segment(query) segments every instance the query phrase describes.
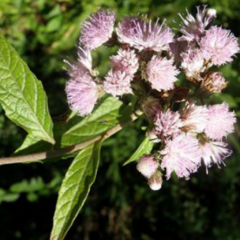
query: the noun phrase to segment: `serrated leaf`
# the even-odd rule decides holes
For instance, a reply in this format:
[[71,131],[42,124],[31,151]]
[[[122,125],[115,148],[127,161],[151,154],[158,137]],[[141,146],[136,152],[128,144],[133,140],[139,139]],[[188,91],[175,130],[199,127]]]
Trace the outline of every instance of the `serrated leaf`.
[[95,180],[99,163],[100,147],[101,149],[102,142],[98,142],[93,146],[88,147],[80,152],[73,161],[67,172],[60,189],[58,199],[54,216],[54,220],[53,227],[51,234],[51,240],[63,240],[69,229],[73,223],[78,214],[82,207],[89,193],[91,186]]
[[133,154],[123,165],[124,166],[132,162],[137,160],[145,154],[150,154],[151,150],[152,150],[154,143],[151,141],[150,141],[148,137],[145,137],[144,139],[137,149]]
[[84,118],[80,118],[79,116],[75,116],[68,120],[67,124],[63,122],[63,123],[56,124],[55,133],[56,131],[56,139],[59,139],[60,145],[61,147],[65,147],[91,139],[105,132],[109,129],[115,126],[119,122],[121,117],[120,108],[124,107],[123,103],[111,97],[108,97],[101,100],[101,101],[96,108],[93,113]]
[[[84,118],[79,117],[72,113],[68,116],[64,116],[61,121],[59,121],[54,124],[54,134],[56,142],[54,146],[55,149],[69,146],[89,140],[101,134],[103,134],[110,129],[120,122],[124,122],[128,121],[130,116],[132,112],[132,107],[126,105],[112,97],[105,97],[100,100],[95,109],[90,115]],[[22,155],[29,154],[37,152],[46,151],[52,149],[51,145],[45,142],[41,141],[37,141],[37,139],[30,135],[28,135],[20,147],[16,150],[14,155]],[[63,157],[67,158],[73,155],[72,154],[68,154]]]
[[5,111],[7,116],[15,123],[23,128],[31,134],[47,142],[54,143],[53,134],[53,125],[49,114],[47,102],[47,98],[41,83],[29,69],[25,62],[20,58],[16,52],[0,33],[0,102]]

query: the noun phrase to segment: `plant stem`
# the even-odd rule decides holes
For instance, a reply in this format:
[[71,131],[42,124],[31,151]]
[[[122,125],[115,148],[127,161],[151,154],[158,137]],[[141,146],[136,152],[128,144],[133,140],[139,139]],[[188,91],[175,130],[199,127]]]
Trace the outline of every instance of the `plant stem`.
[[119,131],[125,126],[134,121],[138,118],[139,114],[135,113],[131,115],[129,120],[123,123],[118,124],[101,135],[98,136],[94,138],[81,143],[76,144],[74,145],[59,149],[48,150],[48,151],[37,153],[27,155],[10,157],[0,158],[0,165],[4,165],[11,164],[20,163],[35,162],[40,161],[51,158],[60,157],[68,153],[72,153],[76,151],[80,150],[88,146],[93,143],[98,141],[101,139],[105,140]]

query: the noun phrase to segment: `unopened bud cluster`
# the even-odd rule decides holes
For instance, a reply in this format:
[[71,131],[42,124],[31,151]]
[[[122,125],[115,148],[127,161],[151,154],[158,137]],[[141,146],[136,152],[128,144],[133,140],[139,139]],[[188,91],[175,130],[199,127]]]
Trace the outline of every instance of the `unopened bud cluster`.
[[[81,116],[90,114],[103,92],[119,98],[129,95],[134,95],[141,109],[149,121],[149,127],[148,134],[155,143],[161,146],[154,156],[149,155],[141,157],[136,168],[148,179],[149,185],[153,190],[160,189],[162,182],[160,169],[166,172],[167,180],[174,171],[178,177],[184,177],[188,179],[191,173],[196,172],[202,161],[208,169],[213,162],[219,166],[225,158],[231,155],[231,151],[227,149],[227,144],[223,141],[226,136],[234,130],[233,125],[236,121],[235,113],[230,111],[226,103],[207,105],[203,103],[205,98],[214,93],[219,93],[228,85],[221,72],[214,70],[220,66],[232,61],[234,56],[240,51],[237,39],[230,31],[218,26],[213,25],[213,21],[216,17],[216,11],[205,6],[201,8],[197,6],[197,13],[195,17],[189,13],[184,17],[179,13],[181,21],[179,28],[179,32],[175,33],[165,23],[158,20],[154,22],[145,16],[125,17],[117,24],[115,20],[115,14],[110,11],[99,11],[91,16],[83,23],[78,50],[78,61],[74,64],[68,62],[70,68],[69,72],[70,78],[66,86],[67,97],[71,108]],[[110,57],[111,67],[103,79],[99,78],[97,69],[92,63],[92,51],[103,45],[110,47],[119,47],[115,55]],[[180,86],[177,82],[180,72],[184,75],[189,87]]]

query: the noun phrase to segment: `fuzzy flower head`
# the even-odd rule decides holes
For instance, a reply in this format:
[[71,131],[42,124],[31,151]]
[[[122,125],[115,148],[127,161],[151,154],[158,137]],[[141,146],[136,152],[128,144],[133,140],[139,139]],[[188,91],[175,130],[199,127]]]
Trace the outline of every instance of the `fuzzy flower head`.
[[135,74],[138,69],[139,66],[138,59],[134,51],[132,50],[126,50],[120,49],[117,54],[116,56],[112,56],[111,59],[112,65],[114,70],[118,70],[123,71],[132,76]]
[[238,39],[228,30],[223,29],[220,27],[214,26],[210,28],[210,29],[206,31],[206,35],[201,39],[200,43],[200,47],[203,53],[204,58],[208,60],[211,60],[213,64],[219,66],[232,61],[233,59],[232,57],[237,53],[238,53],[240,49],[239,50]]
[[225,103],[221,103],[223,104],[216,104],[208,107],[208,116],[207,120],[208,120],[206,125],[205,132],[208,137],[215,140],[222,140],[222,138],[227,136],[228,134],[233,132],[234,130],[234,124],[236,121],[236,117],[234,112],[230,112],[229,109],[228,105]]
[[180,30],[183,35],[180,39],[188,41],[190,42],[194,40],[198,42],[204,34],[205,30],[216,16],[216,10],[212,9],[207,9],[205,5],[201,10],[200,7],[197,7],[197,13],[195,19],[187,10],[187,15],[185,19],[180,13],[179,15],[182,20],[181,28]]
[[221,141],[205,141],[199,145],[202,156],[203,161],[206,167],[206,171],[208,172],[208,168],[210,168],[212,164],[213,163],[217,164],[218,168],[220,164],[224,164],[223,160],[228,157],[232,154],[232,151],[226,148],[227,146],[227,144]]
[[207,123],[208,111],[207,107],[205,106],[196,106],[194,102],[187,102],[187,103],[181,112],[182,130],[186,132],[195,133],[199,133],[203,132]]
[[188,51],[181,54],[182,60],[181,66],[183,70],[184,70],[187,77],[193,77],[197,79],[201,78],[200,77],[200,73],[204,71],[205,70],[204,65],[204,58],[200,50],[198,49],[189,49]]
[[220,93],[222,89],[223,89],[227,86],[227,82],[226,81],[220,72],[214,72],[206,76],[202,83],[201,87],[209,92],[216,93]]
[[151,84],[153,88],[159,91],[164,90],[166,91],[174,88],[173,82],[177,81],[176,75],[180,74],[179,73],[179,72],[173,64],[173,59],[168,60],[167,58],[163,58],[159,56],[153,56],[151,60],[149,61],[147,65],[146,72],[148,79],[148,80]]
[[155,159],[153,156],[149,156],[145,155],[144,156],[140,158],[137,165],[137,169],[144,177],[149,178],[154,174],[159,166],[159,164]]
[[80,38],[80,42],[82,43],[84,47],[89,49],[90,50],[96,49],[97,48],[106,42],[111,38],[113,30],[113,28],[115,20],[115,15],[113,12],[105,11],[98,11],[98,12],[94,14],[83,23],[82,30]]
[[132,77],[126,74],[126,72],[110,70],[106,76],[105,75],[105,80],[103,84],[103,88],[106,92],[111,94],[115,97],[118,96],[122,96],[123,94],[132,93],[131,84]]
[[92,112],[93,109],[97,101],[98,97],[98,88],[92,77],[90,75],[86,70],[84,72],[84,69],[82,65],[76,66],[78,65],[72,65],[72,70],[69,74],[71,78],[70,79],[67,83],[66,86],[67,100],[70,106],[73,111],[77,111],[78,115],[83,116],[87,115]]
[[157,137],[158,136],[161,140],[162,138],[165,139],[171,137],[173,137],[179,135],[180,129],[178,128],[180,128],[182,124],[180,120],[180,116],[178,112],[174,112],[168,109],[166,112],[165,112],[158,110],[156,113],[154,121],[154,131]]
[[173,34],[170,29],[166,25],[164,22],[160,25],[159,25],[157,20],[154,24],[151,20],[145,21],[137,17],[125,17],[118,26],[116,30],[120,43],[125,43],[141,51],[146,49],[153,50],[157,52],[163,51],[168,49],[168,44],[173,41]]
[[168,140],[166,143],[165,149],[164,149],[160,152],[163,156],[161,166],[162,169],[166,169],[166,173],[167,179],[169,179],[171,175],[171,174],[174,170],[178,177],[184,177],[188,179],[190,174],[196,172],[200,164],[200,160],[201,156],[198,145],[198,140],[192,136],[188,136],[184,134],[181,134],[176,137],[172,140]]

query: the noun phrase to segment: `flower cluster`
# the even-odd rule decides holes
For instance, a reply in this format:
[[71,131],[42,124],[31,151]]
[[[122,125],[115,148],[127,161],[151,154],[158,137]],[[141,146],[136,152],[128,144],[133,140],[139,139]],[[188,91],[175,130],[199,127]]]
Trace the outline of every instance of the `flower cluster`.
[[[162,184],[162,171],[168,180],[173,172],[179,177],[189,178],[192,173],[196,172],[203,162],[207,170],[214,163],[218,166],[224,164],[223,160],[232,154],[224,141],[229,133],[233,133],[236,120],[235,112],[231,112],[227,103],[208,105],[204,104],[205,98],[214,93],[219,93],[228,85],[221,72],[215,70],[215,68],[232,61],[234,56],[240,51],[237,39],[230,31],[213,25],[213,21],[216,17],[216,11],[205,7],[197,7],[197,13],[195,17],[188,12],[186,16],[179,14],[182,21],[179,27],[179,33],[175,35],[165,22],[158,19],[154,22],[145,16],[125,17],[118,23],[115,22],[115,13],[108,11],[99,11],[91,16],[83,23],[79,42],[77,63],[68,63],[70,67],[69,71],[70,79],[66,86],[67,97],[70,107],[81,116],[90,114],[98,100],[104,92],[118,98],[122,98],[126,95],[135,95],[134,99],[137,99],[137,105],[144,114],[149,122],[148,137],[160,147],[154,153],[141,156],[137,164],[138,171],[146,178],[151,189],[156,190],[160,189]],[[115,54],[109,58],[111,67],[103,79],[99,79],[98,72],[92,62],[91,52],[103,45],[108,47],[119,46]],[[176,84],[180,72],[188,83],[188,88]]]

